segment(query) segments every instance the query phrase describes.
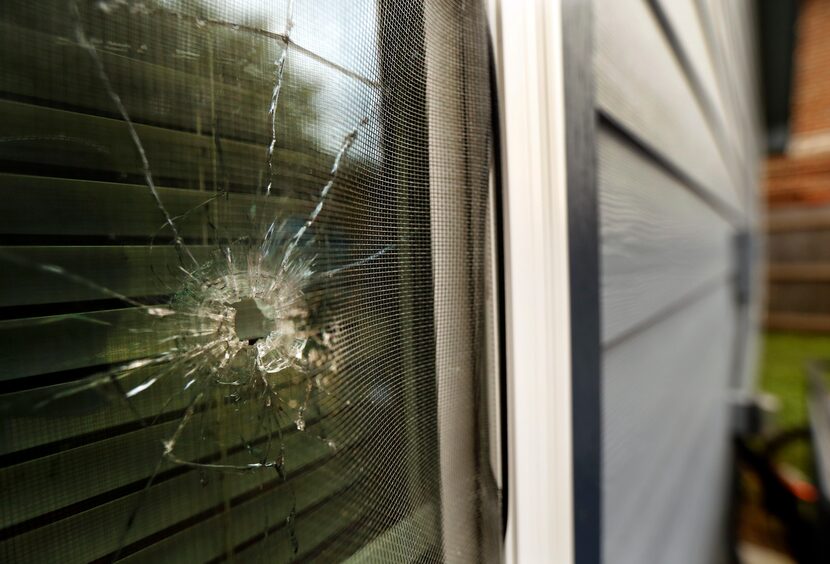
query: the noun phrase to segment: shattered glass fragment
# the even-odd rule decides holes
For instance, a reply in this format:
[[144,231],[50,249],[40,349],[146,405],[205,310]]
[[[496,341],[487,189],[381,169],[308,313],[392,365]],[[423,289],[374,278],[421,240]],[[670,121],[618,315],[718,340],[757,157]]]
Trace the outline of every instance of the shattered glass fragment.
[[[62,401],[76,402],[85,394],[93,393],[131,407],[143,395],[160,386],[172,392],[152,420],[134,411],[142,425],[154,425],[158,417],[169,417],[167,404],[185,405],[162,441],[159,462],[141,490],[148,492],[166,463],[198,469],[200,484],[210,486],[210,472],[237,474],[272,470],[284,483],[288,477],[284,431],[291,424],[300,432],[309,432],[315,420],[309,418],[310,400],[337,376],[336,319],[319,326],[309,296],[317,295],[320,283],[375,261],[395,248],[391,243],[349,263],[324,265],[319,259],[319,245],[313,228],[338,180],[339,173],[368,118],[359,119],[343,136],[326,176],[306,216],[299,224],[272,205],[278,132],[278,106],[289,52],[293,2],[289,2],[281,49],[274,65],[273,91],[267,113],[271,132],[266,151],[264,183],[251,203],[249,232],[236,236],[224,233],[221,222],[214,225],[214,248],[196,253],[179,227],[199,211],[220,217],[229,192],[218,184],[216,194],[177,215],[168,210],[156,182],[153,164],[140,132],[109,75],[102,52],[130,51],[130,46],[89,38],[79,0],[68,0],[75,45],[86,52],[98,82],[120,120],[139,160],[142,180],[164,223],[155,235],[169,234],[179,262],[173,268],[181,280],[164,303],[144,302],[61,265],[33,261],[6,250],[0,251],[0,258],[28,269],[38,270],[99,295],[117,300],[146,316],[127,331],[158,333],[153,354],[115,365],[45,395],[38,393],[28,407],[32,415],[47,415]],[[295,495],[290,487],[291,506],[285,521],[295,555],[300,544],[294,531],[297,513]],[[143,498],[139,498],[112,559],[119,559],[142,506]],[[114,18],[132,3],[117,0],[94,4],[103,15]],[[191,23],[197,30],[207,30],[217,22],[196,16]],[[199,59],[199,53],[176,47],[173,57]],[[214,134],[214,165],[222,165],[219,138]],[[161,4],[141,7],[142,13],[169,10]],[[315,438],[332,451],[335,441],[322,435]],[[75,317],[91,323],[100,323],[94,316],[80,314]],[[245,445],[243,453],[230,450],[239,441]],[[24,409],[19,401],[13,409]],[[146,43],[138,51],[147,52]]]
[[[4,370],[0,382],[0,493],[0,561],[331,562],[369,548],[377,561],[413,555],[423,562],[440,561],[444,542],[445,498],[478,512],[478,489],[456,494],[442,483],[442,432],[455,428],[438,417],[473,397],[480,333],[486,180],[486,103],[465,98],[482,87],[441,77],[450,70],[487,78],[458,22],[475,24],[472,4],[445,3],[448,34],[432,32],[431,67],[427,73],[424,8],[435,3],[318,0],[42,0],[7,0],[0,7],[0,187],[5,221],[0,233],[0,352]],[[433,271],[447,263],[465,291],[448,291],[447,274]],[[472,467],[459,473],[488,488],[487,476]],[[439,337],[443,315],[456,319],[450,338]],[[427,98],[427,78],[452,100]],[[471,432],[460,441],[466,449],[485,434]],[[470,115],[439,116],[465,107]]]

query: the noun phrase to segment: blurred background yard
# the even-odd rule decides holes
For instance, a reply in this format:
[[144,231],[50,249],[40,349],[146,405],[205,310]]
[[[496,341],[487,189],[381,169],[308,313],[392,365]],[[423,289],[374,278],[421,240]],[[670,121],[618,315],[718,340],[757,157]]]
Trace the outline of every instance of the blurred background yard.
[[[768,132],[765,186],[766,214],[765,328],[760,356],[758,389],[775,398],[764,441],[755,445],[759,454],[790,432],[785,448],[772,447],[774,465],[794,483],[817,484],[813,448],[809,433],[807,362],[818,359],[830,359],[830,0],[808,0],[780,2],[767,0],[761,3],[763,15],[775,22],[790,17],[788,32],[765,37],[762,47]],[[793,560],[814,561],[796,553],[792,540],[792,526],[765,503],[761,475],[743,468],[739,482],[744,496],[738,528],[745,545],[760,548],[771,561],[742,557],[745,562],[789,562]],[[815,492],[810,485],[806,490],[793,489],[801,513],[815,511]]]
[[[780,429],[807,425],[805,363],[811,359],[830,358],[830,3],[826,0],[803,0],[795,3],[793,34],[789,41],[781,40],[774,53],[765,52],[765,61],[774,56],[785,56],[789,46],[789,68],[766,92],[769,129],[767,170],[766,175],[767,237],[766,249],[767,269],[765,332],[761,358],[759,388],[779,398],[779,407],[774,421]],[[799,467],[805,468],[806,447],[788,454]]]
[[[806,403],[806,391],[805,364],[812,359],[829,357],[830,353],[830,334],[772,331],[768,331],[764,338],[760,380],[759,385],[762,390],[776,397],[779,402],[775,422],[777,427],[788,429],[807,426],[808,422]],[[783,458],[805,473],[811,473],[811,457],[806,442],[794,446],[782,454]]]

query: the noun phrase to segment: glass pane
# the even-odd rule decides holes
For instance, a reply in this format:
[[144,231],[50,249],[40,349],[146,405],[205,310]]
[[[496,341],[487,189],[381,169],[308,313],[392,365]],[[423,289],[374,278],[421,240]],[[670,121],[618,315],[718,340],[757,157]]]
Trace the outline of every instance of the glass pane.
[[454,561],[499,559],[498,479],[493,468],[493,374],[486,343],[493,342],[488,312],[489,97],[483,8],[454,2],[200,0],[7,1],[0,8],[0,265],[0,327],[2,438],[0,559],[11,562],[162,561],[176,562],[333,560]]

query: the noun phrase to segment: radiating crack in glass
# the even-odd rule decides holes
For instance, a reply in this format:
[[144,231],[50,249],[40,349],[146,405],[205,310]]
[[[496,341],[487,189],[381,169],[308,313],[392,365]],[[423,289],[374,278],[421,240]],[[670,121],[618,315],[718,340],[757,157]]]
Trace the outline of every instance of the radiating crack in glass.
[[96,48],[88,39],[81,18],[77,0],[70,0],[70,14],[75,19],[74,26],[77,43],[88,53],[102,84],[108,96],[116,107],[128,129],[130,137],[140,157],[144,179],[155,201],[157,206],[164,216],[166,222],[174,236],[174,243],[181,262],[183,255],[187,255],[194,263],[198,262],[184,243],[173,220],[162,202],[154,181],[148,158],[142,142],[119,95],[112,86]]
[[271,140],[268,147],[267,154],[268,180],[266,188],[266,195],[270,195],[273,181],[273,155],[276,144],[277,108],[284,78],[284,72],[288,54],[290,42],[290,34],[294,24],[293,19],[293,0],[289,0],[286,12],[286,22],[283,35],[284,39],[284,45],[279,56],[275,62],[276,74],[274,87],[269,108],[269,114],[271,126]]
[[[33,409],[47,409],[55,402],[93,389],[110,395],[114,389],[119,400],[131,405],[131,400],[169,378],[180,381],[179,392],[193,394],[172,434],[163,441],[160,458],[142,491],[144,497],[165,462],[201,470],[235,473],[274,469],[281,480],[286,481],[286,453],[283,432],[289,422],[301,432],[308,428],[308,409],[313,390],[326,393],[327,384],[337,373],[339,329],[337,322],[315,327],[307,290],[319,280],[326,280],[377,259],[394,248],[391,244],[352,263],[329,269],[318,269],[314,241],[306,234],[314,225],[339,177],[341,166],[368,119],[362,119],[343,138],[313,208],[298,229],[290,231],[288,217],[275,217],[265,223],[264,232],[220,242],[207,259],[199,261],[182,239],[177,222],[224,194],[217,194],[177,217],[170,214],[157,189],[146,150],[121,98],[113,88],[96,47],[87,37],[76,0],[69,0],[77,43],[87,52],[106,93],[120,115],[139,159],[145,184],[172,235],[184,280],[166,304],[147,304],[55,264],[34,262],[0,249],[2,259],[49,274],[134,307],[156,323],[173,323],[176,333],[159,341],[162,350],[94,375],[36,402]],[[256,440],[241,438],[252,461],[240,463],[182,454],[178,448],[193,420],[208,418],[225,406],[238,411],[256,405],[258,425],[248,434]],[[268,113],[271,136],[267,149],[265,190],[259,192],[261,198],[271,196],[277,124],[276,116],[293,22],[292,5],[289,1],[284,47],[275,63],[275,80]],[[295,493],[290,489],[292,504],[286,522],[295,554],[299,546],[293,528],[297,512]],[[142,504],[139,500],[119,541],[114,560],[119,558],[136,515]],[[300,397],[285,397],[283,390],[287,381],[303,382]],[[107,323],[79,313],[73,317],[93,323]],[[333,451],[337,446],[331,439],[319,436]],[[161,408],[160,414],[174,398],[170,397]]]

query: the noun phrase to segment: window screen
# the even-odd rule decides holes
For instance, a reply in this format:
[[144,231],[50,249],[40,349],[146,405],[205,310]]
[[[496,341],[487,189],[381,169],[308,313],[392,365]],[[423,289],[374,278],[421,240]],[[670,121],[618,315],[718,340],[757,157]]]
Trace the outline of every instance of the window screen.
[[0,282],[0,457],[0,559],[6,562],[150,561],[161,562],[413,561],[497,561],[500,550],[497,395],[492,307],[489,83],[484,14],[480,2],[363,0],[147,0],[5,0],[0,7]]

